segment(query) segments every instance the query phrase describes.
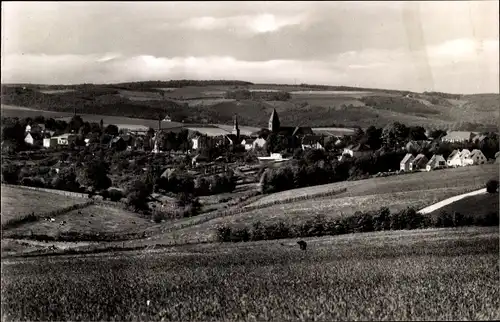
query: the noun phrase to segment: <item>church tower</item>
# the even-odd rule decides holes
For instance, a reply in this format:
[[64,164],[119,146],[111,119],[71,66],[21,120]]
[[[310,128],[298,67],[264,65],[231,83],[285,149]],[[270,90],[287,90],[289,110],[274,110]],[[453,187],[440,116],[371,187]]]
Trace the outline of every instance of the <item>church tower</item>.
[[273,111],[270,117],[268,125],[268,130],[272,132],[278,132],[280,128],[280,123],[278,115],[275,109],[273,109]]
[[236,136],[239,141],[240,134],[240,130],[238,125],[237,114],[236,116],[235,114],[233,127],[232,134],[236,135]]

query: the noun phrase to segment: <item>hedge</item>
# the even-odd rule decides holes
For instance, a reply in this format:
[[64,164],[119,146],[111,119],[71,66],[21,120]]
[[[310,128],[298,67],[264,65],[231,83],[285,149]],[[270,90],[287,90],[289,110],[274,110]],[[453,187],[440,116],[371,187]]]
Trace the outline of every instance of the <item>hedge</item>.
[[392,214],[388,208],[384,207],[377,211],[367,212],[357,212],[351,216],[328,219],[323,215],[318,215],[313,219],[297,225],[281,222],[265,225],[257,221],[251,228],[245,227],[231,227],[227,225],[221,225],[216,228],[216,236],[219,242],[239,242],[293,238],[316,237],[330,235],[337,235],[361,232],[368,232],[392,230],[406,230],[426,228],[436,228],[470,226],[497,226],[499,222],[499,213],[494,211],[482,216],[463,215],[457,212],[451,214],[444,212],[434,216],[421,214],[411,207]]

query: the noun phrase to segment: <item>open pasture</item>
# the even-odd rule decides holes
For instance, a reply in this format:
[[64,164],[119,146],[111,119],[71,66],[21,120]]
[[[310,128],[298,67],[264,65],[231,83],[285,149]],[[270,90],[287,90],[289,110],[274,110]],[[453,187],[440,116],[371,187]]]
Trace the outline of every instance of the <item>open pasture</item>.
[[9,220],[20,218],[32,213],[39,214],[45,213],[70,206],[87,202],[87,199],[81,198],[70,197],[53,193],[2,185],[1,188],[1,221],[2,225]]
[[385,206],[393,212],[399,211],[411,206],[417,210],[434,203],[442,200],[468,191],[467,187],[459,187],[457,188],[446,188],[405,192],[396,192],[380,194],[344,197],[332,196],[288,203],[257,209],[225,217],[220,217],[179,230],[169,235],[184,241],[215,241],[216,226],[227,224],[233,227],[250,227],[258,221],[265,225],[282,222],[289,225],[294,224],[300,224],[313,219],[317,215],[323,215],[327,218],[335,218],[352,215],[357,211],[373,211]]
[[437,215],[441,212],[444,211],[450,214],[457,212],[463,214],[485,215],[491,212],[499,211],[499,197],[498,193],[486,193],[484,194],[469,196],[464,198],[456,201],[432,212],[431,215]]
[[[155,224],[137,214],[117,208],[107,207],[97,205],[93,205],[82,209],[72,211],[57,217],[55,222],[40,220],[32,223],[28,223],[10,230],[4,235],[8,237],[12,235],[20,236],[41,235],[55,237],[60,234],[79,234],[96,236],[100,234],[111,234],[117,236],[142,232],[147,228]],[[64,225],[59,224],[64,221]]]
[[385,232],[305,239],[309,244],[307,254],[299,250],[295,240],[276,242],[256,242],[232,245],[200,245],[162,250],[95,255],[2,259],[2,321],[51,320],[117,320],[178,321],[241,320],[274,321],[303,320],[496,320],[500,319],[498,244],[498,227]]
[[350,196],[357,196],[373,194],[397,192],[414,191],[452,187],[468,187],[472,188],[478,186],[478,189],[483,187],[490,178],[498,178],[499,174],[498,164],[486,164],[486,165],[463,167],[426,172],[422,172],[361,180],[353,181],[348,181],[289,190],[268,195],[249,205],[250,206],[268,204],[273,202],[284,201],[291,198],[302,196],[311,196],[324,193],[331,191],[336,191],[346,188],[347,192],[335,196],[337,197]]

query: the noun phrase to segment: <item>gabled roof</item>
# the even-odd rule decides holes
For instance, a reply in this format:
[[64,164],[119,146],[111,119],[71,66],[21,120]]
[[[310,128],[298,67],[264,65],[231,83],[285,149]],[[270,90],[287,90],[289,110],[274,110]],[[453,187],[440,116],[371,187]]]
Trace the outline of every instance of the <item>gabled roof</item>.
[[408,162],[412,161],[414,158],[412,154],[411,153],[407,153],[403,159],[402,158],[401,164],[406,164]]
[[318,143],[322,144],[322,137],[317,135],[307,135],[309,136],[305,136],[302,140],[302,144],[305,145],[312,145]]
[[372,150],[368,145],[361,143],[354,146],[355,145],[350,145],[347,149],[354,151],[370,151]]
[[123,140],[123,138],[119,136],[112,138],[110,142],[111,143],[116,143],[121,140]]
[[427,159],[425,155],[423,154],[418,154],[413,161],[415,163],[421,162],[423,160],[427,161]]
[[477,154],[477,155],[481,155],[482,153],[482,151],[478,149],[474,149],[469,155],[468,158],[470,158]]
[[34,139],[32,140],[41,140],[43,139],[43,135],[39,133],[35,132],[36,133],[30,132],[25,136],[25,138],[29,136],[30,136]]
[[278,129],[280,128],[280,121],[277,113],[275,109],[273,107],[273,111],[270,117],[269,121],[269,125],[272,125],[273,128]]
[[453,150],[451,154],[448,156],[447,160],[450,160],[457,155],[461,154],[460,153],[459,150],[455,149],[456,150]]
[[473,132],[463,131],[452,131],[442,138],[442,140],[448,140],[463,141],[470,140],[473,134]]

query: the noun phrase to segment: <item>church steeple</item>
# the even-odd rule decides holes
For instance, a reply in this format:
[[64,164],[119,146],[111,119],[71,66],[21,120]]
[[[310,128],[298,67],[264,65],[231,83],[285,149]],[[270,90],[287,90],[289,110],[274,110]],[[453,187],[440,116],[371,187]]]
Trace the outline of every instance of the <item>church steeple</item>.
[[240,134],[240,130],[238,124],[237,115],[235,115],[234,120],[232,134],[233,134],[237,136],[237,139],[239,139]]
[[273,111],[271,115],[269,120],[268,127],[269,131],[274,132],[278,132],[280,128],[280,123],[278,115],[275,109],[273,109]]

